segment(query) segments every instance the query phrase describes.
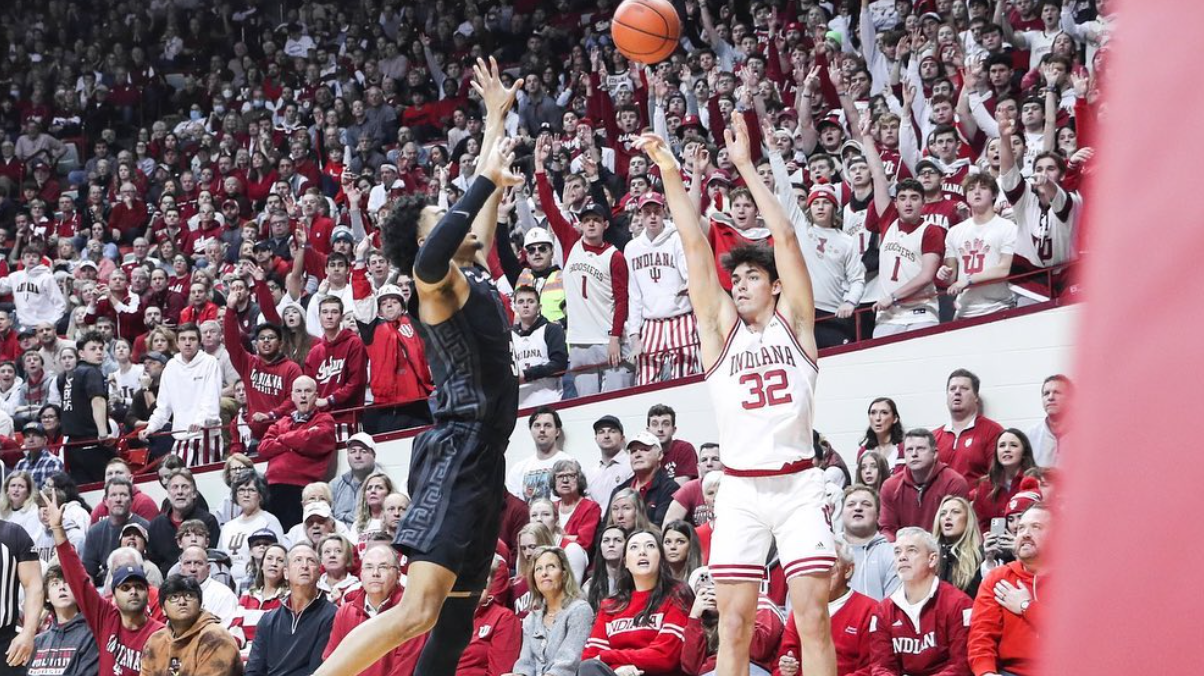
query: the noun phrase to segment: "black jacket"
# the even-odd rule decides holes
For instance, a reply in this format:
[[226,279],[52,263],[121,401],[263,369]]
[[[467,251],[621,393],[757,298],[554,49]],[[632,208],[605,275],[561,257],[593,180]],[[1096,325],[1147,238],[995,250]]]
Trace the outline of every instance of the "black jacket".
[[[159,568],[165,579],[174,564],[178,562],[181,552],[176,540],[178,528],[172,521],[170,507],[151,522],[148,528],[149,541],[147,545],[149,557]],[[208,526],[211,545],[220,541],[220,527],[215,517],[203,508],[198,501],[183,520],[200,519]]]
[[285,599],[282,606],[270,612],[259,621],[249,658],[246,664],[245,676],[309,676],[321,665],[323,652],[328,643],[337,608],[321,592],[301,613],[299,617],[295,616],[289,605],[289,598]]
[[[648,487],[642,494],[645,504],[648,517],[655,526],[661,527],[666,513],[673,499],[673,495],[680,487],[662,468],[657,471]],[[632,488],[636,480],[635,476],[616,487],[611,496],[612,502],[615,494],[623,489]]]

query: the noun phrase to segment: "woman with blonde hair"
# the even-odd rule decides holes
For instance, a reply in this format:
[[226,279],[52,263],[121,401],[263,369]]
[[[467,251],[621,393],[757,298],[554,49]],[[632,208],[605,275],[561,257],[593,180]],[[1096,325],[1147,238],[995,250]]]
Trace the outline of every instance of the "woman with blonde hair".
[[534,562],[536,552],[541,548],[555,546],[555,541],[552,533],[544,524],[537,522],[531,522],[521,528],[516,539],[517,547],[516,565],[517,575],[511,580],[515,611],[520,617],[525,617],[530,608],[532,598],[528,585],[527,579]]
[[324,571],[318,582],[318,589],[326,593],[331,602],[340,605],[345,593],[361,588],[360,578],[351,573],[356,557],[354,544],[346,537],[338,534],[331,534],[322,539],[319,545],[319,556]]
[[362,485],[357,499],[355,511],[355,519],[350,528],[352,541],[358,543],[367,533],[383,531],[383,523],[382,519],[384,499],[391,493],[395,492],[394,483],[385,472],[377,470],[366,477]]
[[255,471],[254,463],[248,456],[242,453],[232,453],[225,461],[221,475],[223,483],[232,491],[223,500],[216,511],[212,512],[220,526],[237,517],[242,512],[233,493],[233,481],[243,474]]
[[939,577],[974,598],[982,580],[981,567],[984,558],[982,536],[977,527],[977,520],[971,503],[963,497],[950,495],[944,498],[940,504],[933,526],[932,531],[940,546]]
[[646,506],[638,491],[631,488],[626,488],[615,493],[610,502],[606,527],[618,526],[629,532],[654,528],[648,516]]
[[145,342],[146,350],[153,352],[159,352],[170,358],[175,355],[178,351],[175,332],[170,329],[163,326],[157,326],[147,334]]
[[554,543],[564,550],[570,562],[574,578],[579,584],[584,580],[584,576],[588,563],[588,555],[582,546],[567,538],[558,521],[556,504],[547,498],[536,498],[529,504],[529,518],[532,523],[542,523],[552,534]]
[[536,552],[526,578],[531,597],[531,612],[523,621],[523,641],[520,656],[510,676],[571,676],[575,674],[594,621],[594,613],[570,571],[569,561],[564,550],[557,547],[540,547]]
[[39,519],[38,512],[33,496],[35,491],[34,482],[30,473],[26,471],[13,471],[3,480],[3,493],[0,497],[0,519],[19,525],[27,531],[32,539],[36,540],[44,529]]

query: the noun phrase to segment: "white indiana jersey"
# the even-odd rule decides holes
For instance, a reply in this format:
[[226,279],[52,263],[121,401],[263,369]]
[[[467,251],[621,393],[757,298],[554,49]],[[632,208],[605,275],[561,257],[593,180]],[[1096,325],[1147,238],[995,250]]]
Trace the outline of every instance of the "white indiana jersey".
[[1081,196],[1077,193],[1069,193],[1064,190],[1059,190],[1047,208],[1042,208],[1039,197],[1030,183],[1024,180],[1021,174],[1015,169],[999,177],[999,184],[1012,204],[1013,215],[1018,229],[1015,254],[1038,268],[1058,266],[1069,261],[1074,257],[1074,229],[1081,206]]
[[777,311],[761,333],[754,332],[741,320],[737,320],[718,359],[705,375],[716,413],[722,464],[733,470],[774,472],[789,464],[814,457],[812,434],[814,411],[814,397],[818,368],[805,352],[781,315]]
[[[843,208],[843,230],[855,239],[859,256],[863,256],[869,247],[873,234],[865,228],[865,223],[868,209],[854,210],[851,202]],[[863,304],[876,302],[881,296],[881,288],[876,270],[872,271],[867,270],[867,278],[861,300]]]
[[[549,325],[545,322],[526,336],[516,330],[512,330],[512,344],[517,365],[520,373],[532,367],[548,364],[550,360],[546,331]],[[519,406],[524,408],[561,401],[563,395],[560,376],[546,377],[519,384]]]
[[567,343],[574,345],[606,344],[609,340],[615,311],[614,282],[611,269],[611,259],[616,256],[623,262],[623,254],[609,244],[600,252],[589,251],[582,239],[571,247],[564,270],[565,278],[566,313],[568,317]]
[[[926,221],[909,234],[899,227],[900,220],[894,218],[881,241],[879,259],[879,278],[884,296],[893,295],[911,280],[920,274],[923,266],[923,239],[928,229],[941,227]],[[928,320],[938,320],[938,302],[935,285],[930,283],[914,294],[918,300],[902,301],[877,315],[876,323],[899,324],[906,325]]]

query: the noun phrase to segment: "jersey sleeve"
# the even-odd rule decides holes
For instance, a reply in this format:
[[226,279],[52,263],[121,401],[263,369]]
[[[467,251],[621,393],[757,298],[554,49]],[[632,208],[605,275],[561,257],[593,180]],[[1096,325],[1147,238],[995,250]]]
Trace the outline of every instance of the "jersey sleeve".
[[621,252],[616,249],[612,253],[610,260],[610,268],[612,284],[612,292],[614,300],[614,307],[611,330],[609,336],[623,338],[629,311],[628,295],[629,273],[627,262]]
[[932,225],[928,225],[923,235],[921,245],[921,254],[936,254],[943,258],[946,252],[945,231],[940,226]]

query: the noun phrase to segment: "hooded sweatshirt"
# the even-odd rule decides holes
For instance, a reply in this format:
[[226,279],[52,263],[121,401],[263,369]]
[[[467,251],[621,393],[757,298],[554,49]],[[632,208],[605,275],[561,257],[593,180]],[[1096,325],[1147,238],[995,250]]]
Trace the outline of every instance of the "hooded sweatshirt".
[[850,588],[875,600],[879,601],[893,593],[900,583],[895,567],[893,550],[893,546],[888,538],[881,533],[877,533],[868,541],[862,544],[848,543],[855,562],[853,575],[849,582]]
[[221,366],[216,358],[200,350],[189,363],[184,361],[182,354],[175,355],[167,364],[161,376],[157,405],[148,422],[147,429],[152,433],[164,428],[170,419],[172,424],[171,429],[175,430],[174,439],[181,440],[199,437],[201,433],[188,433],[188,427],[194,424],[204,426],[206,422],[220,420],[220,399],[222,384]]
[[80,613],[65,623],[54,623],[46,630],[38,634],[35,640],[33,659],[28,666],[28,676],[93,676],[99,672],[99,654],[98,645],[83,615]]
[[945,496],[954,495],[968,499],[969,489],[966,479],[953,469],[938,460],[934,466],[929,480],[922,486],[915,481],[909,467],[887,479],[881,490],[880,531],[893,541],[895,534],[899,529],[910,526],[931,530],[941,501]]
[[627,335],[639,335],[645,319],[666,319],[691,312],[692,306],[685,292],[689,281],[684,251],[678,232],[672,224],[665,224],[664,229],[654,238],[650,239],[648,230],[631,240],[624,251],[628,266],[628,316],[625,330]]
[[17,317],[22,327],[32,328],[39,323],[56,324],[66,311],[66,301],[49,267],[40,263],[29,269],[13,272],[6,277],[0,279],[0,295],[12,294],[17,313]]
[[266,432],[272,421],[256,422],[252,419],[255,413],[274,413],[287,408],[286,403],[290,401],[292,382],[303,373],[299,365],[278,353],[275,360],[269,361],[246,350],[243,344],[237,313],[228,311],[223,318],[224,344],[233,366],[246,387],[247,405],[247,421],[254,438],[261,438]]
[[[1029,571],[1018,560],[990,571],[983,582],[974,601],[972,620],[968,641],[968,658],[972,672],[976,675],[1006,671],[1017,676],[1032,676],[1039,673],[1035,664],[1040,638],[1042,599],[1038,594],[1044,578]],[[995,599],[995,585],[1004,580],[1015,586],[1027,589],[1032,597],[1031,603],[1022,615],[1017,615],[1002,607]]]
[[200,616],[190,628],[177,637],[170,626],[164,627],[151,636],[143,650],[142,663],[142,676],[168,676],[172,674],[187,674],[191,676],[242,676],[243,665],[237,644],[231,634],[222,627],[220,620],[209,612],[202,611]]
[[317,382],[318,396],[329,400],[328,410],[359,407],[364,404],[367,370],[366,350],[361,339],[350,330],[343,328],[332,341],[324,338],[314,342],[307,357],[304,372]]

